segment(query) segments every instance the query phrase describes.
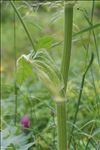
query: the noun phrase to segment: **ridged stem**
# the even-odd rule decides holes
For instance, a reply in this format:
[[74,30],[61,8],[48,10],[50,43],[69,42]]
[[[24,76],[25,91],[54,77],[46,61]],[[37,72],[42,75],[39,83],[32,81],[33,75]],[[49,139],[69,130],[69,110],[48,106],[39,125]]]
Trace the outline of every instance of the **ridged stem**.
[[57,125],[58,139],[58,150],[67,150],[67,143],[66,128],[66,106],[65,101],[61,101],[63,102],[58,102],[56,103],[57,115]]
[[[65,19],[64,26],[64,47],[62,61],[61,67],[61,71],[64,81],[64,87],[62,91],[61,91],[64,98],[65,96],[66,90],[68,78],[68,74],[70,61],[71,49],[72,37],[72,33],[73,17],[73,3],[72,3],[69,1],[65,1],[64,6],[64,21]],[[66,102],[64,101],[58,101],[57,103],[56,101],[57,117],[57,123],[58,139],[58,150],[67,150],[67,137],[66,120],[67,120],[66,115]]]
[[68,78],[69,66],[70,62],[71,50],[72,37],[72,33],[73,17],[73,4],[65,2],[64,9],[65,22],[64,25],[64,46],[63,55],[61,67],[61,72],[63,76],[64,82],[64,93],[66,90]]

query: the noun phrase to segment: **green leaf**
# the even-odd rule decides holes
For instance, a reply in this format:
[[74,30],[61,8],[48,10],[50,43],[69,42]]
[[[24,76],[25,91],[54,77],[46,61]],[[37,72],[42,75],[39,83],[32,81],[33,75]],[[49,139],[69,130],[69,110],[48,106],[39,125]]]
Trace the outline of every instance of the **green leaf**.
[[[24,71],[25,76],[23,77],[27,77],[27,70],[29,74],[30,71],[31,74],[34,68],[34,71],[37,75],[39,78],[50,91],[51,93],[52,91],[53,96],[57,97],[61,95],[59,94],[64,85],[63,82],[62,76],[60,72],[57,68],[53,60],[49,55],[46,50],[42,49],[42,50],[37,51],[37,53],[28,55],[23,55],[19,58],[18,63],[20,70],[20,75],[18,76],[21,76],[21,72],[23,73]],[[29,72],[28,69],[28,67],[29,68]]]
[[6,129],[5,127],[5,130],[2,130],[1,135],[1,148],[2,146],[3,150],[6,150],[8,147],[8,149],[12,148],[18,150],[20,149],[21,150],[24,148],[24,150],[28,150],[28,148],[32,146],[34,143],[34,142],[27,144],[29,140],[30,139],[32,134],[31,133],[27,134],[27,135],[23,133],[18,135],[15,135],[17,130],[18,129],[10,126],[9,125]]
[[21,148],[17,150],[28,150],[31,146],[35,144],[35,142],[31,142],[31,143],[25,145],[21,147],[19,147]]
[[46,49],[50,49],[52,47],[53,39],[54,41],[53,37],[47,36],[44,37],[39,39],[37,45],[37,49],[45,48]]
[[24,82],[27,81],[25,80],[29,78],[34,76],[33,75],[32,66],[27,63],[23,56],[18,60],[17,67],[17,71],[16,76],[17,84],[20,85]]

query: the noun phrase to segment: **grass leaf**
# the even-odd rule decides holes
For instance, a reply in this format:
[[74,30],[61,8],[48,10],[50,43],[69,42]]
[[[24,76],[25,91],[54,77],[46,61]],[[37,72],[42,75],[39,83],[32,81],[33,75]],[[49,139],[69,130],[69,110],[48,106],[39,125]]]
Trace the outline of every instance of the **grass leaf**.
[[96,23],[98,24],[92,25],[91,26],[80,31],[72,35],[74,36],[72,37],[80,35],[84,33],[94,29],[100,27],[100,23]]

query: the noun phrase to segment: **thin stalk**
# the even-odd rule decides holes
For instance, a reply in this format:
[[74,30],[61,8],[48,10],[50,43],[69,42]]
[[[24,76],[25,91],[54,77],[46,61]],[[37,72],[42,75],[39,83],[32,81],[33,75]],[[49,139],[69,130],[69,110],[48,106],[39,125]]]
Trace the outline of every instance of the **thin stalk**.
[[[64,47],[62,61],[61,67],[61,71],[64,81],[64,87],[62,91],[61,90],[63,97],[65,97],[65,94],[67,85],[68,75],[70,60],[71,50],[72,36],[72,32],[73,16],[73,4],[71,3],[66,3],[69,1],[65,1],[64,6],[64,21],[65,19],[64,28]],[[66,121],[67,117],[66,119],[66,101],[64,100],[62,101],[60,101],[56,102],[57,118],[58,140],[58,150],[67,150],[67,136]]]
[[91,25],[91,26],[84,29],[74,34],[73,33],[73,37],[80,35],[84,33],[92,30],[96,28],[99,28],[100,27],[100,23],[96,23],[98,24]]
[[[79,113],[79,108],[81,100],[83,89],[86,75],[88,71],[92,64],[94,58],[94,54],[92,53],[90,62],[89,63],[83,75],[81,84],[79,96],[77,104],[77,106],[74,118],[73,125],[76,125],[75,124],[77,119],[78,111]],[[71,134],[69,141],[69,147],[70,149],[70,145],[72,140],[74,129],[75,126],[73,126],[71,132],[70,136]]]
[[22,24],[28,37],[30,41],[34,51],[36,52],[36,49],[31,36],[26,25],[21,16],[14,3],[12,0],[9,0],[12,6],[16,13]]
[[[99,113],[98,100],[99,99],[98,96],[97,90],[95,85],[93,72],[93,68],[91,66],[91,70],[89,71],[91,71],[91,75],[93,83],[94,90],[97,103],[98,110],[97,111],[95,117],[96,119],[96,115],[100,114]],[[97,57],[99,66],[100,66],[100,62],[98,50],[97,43],[94,30],[92,30],[92,31],[94,42],[96,49]],[[95,0],[93,0],[92,4],[91,17],[90,21],[90,25],[93,25],[93,17],[95,5]],[[92,139],[87,139],[87,144],[86,142],[85,150],[87,149],[89,144],[90,144],[91,140]],[[95,124],[94,122],[91,128],[90,133],[91,135],[95,126]],[[86,49],[89,49],[90,41],[89,39],[88,48]],[[89,18],[87,18],[88,24],[89,22]],[[91,36],[91,31],[90,34]]]
[[[90,27],[93,26],[93,16],[95,4],[95,0],[93,0],[92,8],[91,15],[91,21],[87,16],[85,12],[84,16],[88,23]],[[95,47],[96,49],[97,58],[99,66],[100,68],[100,64],[99,53],[97,43],[95,33],[93,28],[92,31]],[[90,33],[89,31],[89,41],[90,39],[91,31]],[[100,28],[100,23],[99,26]],[[89,42],[90,44],[90,41]],[[89,44],[88,43],[88,45],[89,45]]]
[[17,118],[17,90],[16,77],[16,62],[17,58],[16,54],[17,56],[16,51],[16,21],[15,10],[14,13],[14,54],[15,68],[15,77],[14,88],[15,92],[14,90],[15,98],[15,112],[14,123],[16,126]]

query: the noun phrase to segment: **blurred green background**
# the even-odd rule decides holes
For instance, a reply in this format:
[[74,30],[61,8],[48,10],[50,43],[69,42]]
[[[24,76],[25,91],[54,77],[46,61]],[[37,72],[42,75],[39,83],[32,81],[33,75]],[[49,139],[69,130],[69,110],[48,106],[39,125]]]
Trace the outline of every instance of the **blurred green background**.
[[[91,13],[93,6],[93,1],[78,1],[74,8],[73,35],[72,46],[72,50],[69,75],[68,88],[67,93],[68,103],[67,107],[68,119],[70,123],[72,122],[77,102],[80,87],[82,76],[89,61],[91,56],[91,52],[93,52],[95,56],[92,68],[88,73],[84,87],[81,105],[80,107],[77,124],[78,128],[80,128],[92,120],[95,120],[93,125],[92,123],[81,129],[85,133],[90,134],[98,129],[100,130],[100,70],[98,59],[100,60],[100,57],[97,56],[97,51],[100,56],[100,27],[96,28],[90,32],[90,30],[84,33],[74,36],[78,32],[89,27],[90,27],[89,21],[91,21]],[[15,89],[16,67],[15,67],[17,59],[23,54],[28,54],[32,50],[32,46],[29,40],[19,19],[15,13],[9,1],[2,1],[1,6],[2,4],[1,36],[2,34],[1,41],[2,46],[1,49],[1,55],[2,61],[1,68],[2,88],[1,92],[2,96],[2,118],[3,122],[2,127],[4,129],[8,123],[12,126],[14,126],[15,100],[16,96],[15,95],[16,90]],[[52,56],[58,67],[60,70],[61,59],[63,47],[64,34],[64,30],[63,28],[64,24],[63,3],[57,2],[51,3],[47,2],[39,5],[39,2],[34,3],[34,1],[15,1],[16,6],[27,26],[30,33],[37,49],[45,48],[50,54]],[[49,142],[45,146],[43,139],[39,137],[40,150],[44,149],[48,149],[48,144],[54,145],[54,141],[52,140],[52,136],[56,137],[55,132],[55,125],[52,129],[52,132],[47,129],[54,124],[54,119],[52,115],[52,111],[55,110],[55,106],[51,96],[47,90],[37,78],[34,74],[34,77],[25,82],[24,85],[17,90],[17,101],[18,99],[17,108],[17,119],[18,133],[21,132],[19,127],[20,123],[20,119],[24,114],[28,114],[32,120],[34,128],[35,128],[34,133],[36,135],[43,132],[43,138]],[[95,5],[93,15],[93,24],[96,24],[100,22],[100,2],[95,0]],[[76,143],[79,143],[81,149],[81,142],[86,143],[86,139],[85,135],[79,135],[77,131],[76,136],[77,138]],[[97,143],[100,142],[100,135],[96,133],[96,137],[94,134],[94,139],[97,140]],[[93,31],[95,35],[94,39]]]

